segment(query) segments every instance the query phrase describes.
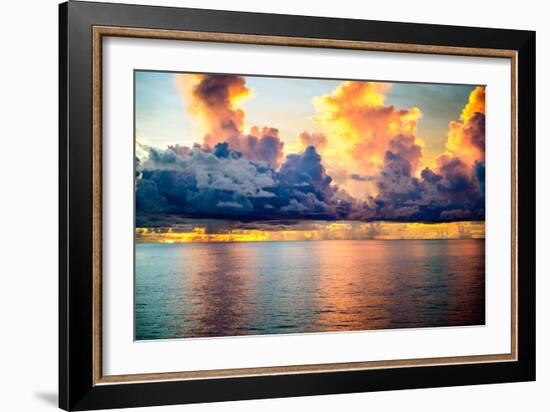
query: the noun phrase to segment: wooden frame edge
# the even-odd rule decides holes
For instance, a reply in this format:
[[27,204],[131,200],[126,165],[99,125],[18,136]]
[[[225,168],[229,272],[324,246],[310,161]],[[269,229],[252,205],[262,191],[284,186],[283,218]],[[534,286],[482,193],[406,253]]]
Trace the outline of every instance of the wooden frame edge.
[[441,46],[369,41],[343,40],[315,38],[257,35],[248,34],[213,32],[188,31],[105,26],[98,25],[93,28],[94,35],[118,37],[148,38],[153,39],[199,41],[280,46],[349,49],[390,52],[411,53],[436,54],[487,57],[513,58],[516,52],[513,50],[501,49],[471,48],[451,46]]
[[306,365],[295,365],[275,367],[265,367],[211,370],[197,371],[152,373],[102,376],[96,383],[100,385],[111,384],[144,382],[207,379],[216,379],[225,378],[263,376],[309,373],[323,373],[392,368],[455,365],[479,363],[512,362],[516,360],[509,354],[458,356],[454,357],[370,361],[360,362],[338,363]]
[[102,347],[103,343],[102,338],[102,230],[102,34],[94,29],[92,48],[92,88],[93,92],[92,103],[92,179],[93,200],[92,221],[93,251],[92,255],[93,261],[92,265],[93,281],[92,299],[93,305],[93,372],[92,381],[94,385],[102,379]]
[[511,354],[516,362],[518,359],[518,308],[518,292],[519,288],[518,275],[518,227],[517,223],[518,219],[518,184],[519,180],[518,171],[518,112],[517,108],[518,88],[518,52],[514,51],[511,57],[511,133],[511,192],[511,229],[512,233],[511,240],[511,289],[512,293],[511,300]]
[[[205,32],[106,26],[97,25],[92,28],[92,77],[93,81],[92,118],[93,222],[93,363],[93,385],[125,384],[144,382],[177,381],[290,374],[351,371],[376,369],[505,362],[513,362],[518,360],[518,333],[517,320],[518,290],[517,267],[518,262],[517,243],[517,186],[518,182],[517,119],[517,50],[424,45],[411,44],[313,38],[257,35],[214,32]],[[512,229],[511,286],[512,290],[511,303],[511,354],[480,355],[339,363],[227,369],[199,371],[150,373],[122,375],[103,375],[102,370],[102,254],[102,71],[102,40],[103,36],[215,42],[300,47],[310,47],[392,52],[506,58],[511,59],[511,102],[512,166],[511,177],[512,181],[511,220]]]

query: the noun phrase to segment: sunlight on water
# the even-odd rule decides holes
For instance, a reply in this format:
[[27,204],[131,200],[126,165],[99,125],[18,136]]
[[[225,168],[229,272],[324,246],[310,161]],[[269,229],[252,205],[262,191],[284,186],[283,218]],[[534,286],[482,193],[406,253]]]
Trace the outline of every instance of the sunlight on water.
[[343,240],[310,242],[136,244],[136,275],[135,316],[136,340],[156,339],[360,330],[394,328],[477,325],[485,323],[485,259],[484,240],[405,240],[383,241]]

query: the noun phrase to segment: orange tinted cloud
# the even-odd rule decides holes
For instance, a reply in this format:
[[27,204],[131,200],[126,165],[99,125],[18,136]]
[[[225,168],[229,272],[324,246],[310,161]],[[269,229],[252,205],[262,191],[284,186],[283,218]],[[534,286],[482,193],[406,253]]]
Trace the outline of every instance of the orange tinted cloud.
[[359,173],[372,175],[378,173],[384,162],[384,157],[390,141],[398,135],[416,136],[417,124],[422,115],[420,109],[416,107],[409,109],[397,109],[391,105],[385,105],[385,99],[392,84],[384,83],[362,82],[345,81],[331,93],[314,98],[313,102],[317,112],[316,120],[327,137],[327,145],[324,154],[328,162],[338,165],[345,165],[349,169]]
[[[411,137],[413,144],[419,144],[421,139],[416,139],[417,124],[422,115],[420,108],[400,109],[385,104],[386,97],[392,85],[388,83],[344,81],[332,93],[315,97],[313,101],[317,114],[315,118],[327,141],[322,151],[323,159],[330,174],[338,185],[354,197],[361,199],[377,194],[378,188],[371,177],[379,175],[384,165],[386,155],[392,140],[401,136]],[[415,161],[411,172],[416,175],[419,170]]]
[[240,104],[253,92],[246,86],[244,78],[239,76],[223,76],[219,75],[213,76],[201,74],[179,74],[175,76],[176,86],[187,104],[187,110],[195,121],[200,133],[205,135],[205,142],[211,146],[226,140],[244,128],[245,112],[240,108]]
[[470,93],[469,100],[462,112],[461,119],[463,122],[467,122],[476,112],[485,113],[485,87],[478,86]]
[[245,113],[241,107],[242,102],[252,95],[252,90],[246,86],[245,78],[241,76],[227,75],[181,74],[175,76],[176,85],[187,105],[187,111],[195,121],[198,128],[199,134],[203,136],[203,144],[211,149],[219,143],[227,142],[231,150],[238,151],[251,160],[261,160],[276,166],[282,160],[284,143],[280,140],[278,129],[271,127],[252,127],[249,134],[244,134],[245,122]]
[[459,121],[451,121],[449,124],[449,130],[447,135],[446,152],[447,155],[459,157],[467,164],[472,164],[476,161],[484,161],[485,153],[485,88],[478,86],[470,93],[469,100],[461,114]]
[[318,153],[322,153],[325,148],[327,144],[327,140],[326,136],[322,133],[311,133],[307,131],[303,131],[299,136],[300,145],[302,150],[310,146],[316,147]]

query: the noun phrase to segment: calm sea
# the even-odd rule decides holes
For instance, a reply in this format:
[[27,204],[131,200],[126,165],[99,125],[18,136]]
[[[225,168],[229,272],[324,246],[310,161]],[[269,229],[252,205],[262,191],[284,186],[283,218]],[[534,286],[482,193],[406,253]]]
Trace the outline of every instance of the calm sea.
[[336,331],[351,331],[372,329],[477,325],[485,323],[485,259],[484,240],[338,240],[330,241],[224,243],[136,244],[135,329],[136,340]]

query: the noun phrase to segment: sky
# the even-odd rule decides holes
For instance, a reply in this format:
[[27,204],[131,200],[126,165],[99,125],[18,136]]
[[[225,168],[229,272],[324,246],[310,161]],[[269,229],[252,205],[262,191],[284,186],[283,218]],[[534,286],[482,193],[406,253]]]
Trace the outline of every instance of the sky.
[[[339,221],[450,224],[458,222],[483,222],[485,215],[485,88],[481,86],[293,78],[212,74],[135,71],[136,206],[137,227],[158,229],[159,221],[171,228],[164,216],[223,221],[235,231],[234,222],[256,222],[294,221],[294,225],[309,221],[332,223]],[[465,234],[455,223],[445,233]],[[201,234],[204,228],[197,223],[189,233]],[[444,229],[429,231],[441,237]],[[190,235],[194,240],[204,237]]]
[[[298,147],[298,135],[304,130],[321,131],[315,120],[316,114],[313,99],[317,96],[329,93],[340,84],[341,80],[284,78],[276,77],[246,76],[247,84],[253,91],[253,97],[243,103],[248,123],[252,125],[277,125],[280,135],[289,149]],[[181,144],[189,146],[196,142],[201,142],[202,138],[193,127],[193,117],[185,110],[188,103],[183,100],[175,84],[176,73],[142,71],[137,71],[135,75],[136,95],[136,138],[146,144],[161,148],[168,145]],[[424,155],[431,160],[444,150],[449,120],[458,118],[469,95],[475,87],[471,85],[424,84],[415,83],[394,83],[387,96],[386,103],[398,107],[419,107],[424,115],[418,125],[418,134],[425,142]]]

